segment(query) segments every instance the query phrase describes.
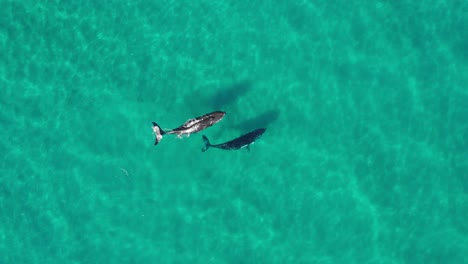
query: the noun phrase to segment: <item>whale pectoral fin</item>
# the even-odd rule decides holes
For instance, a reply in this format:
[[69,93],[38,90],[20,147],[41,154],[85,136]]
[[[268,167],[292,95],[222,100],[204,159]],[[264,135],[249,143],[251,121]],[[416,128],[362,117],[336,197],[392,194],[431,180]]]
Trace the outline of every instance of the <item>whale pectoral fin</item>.
[[246,145],[248,146],[246,147],[249,153],[250,151],[250,145]]

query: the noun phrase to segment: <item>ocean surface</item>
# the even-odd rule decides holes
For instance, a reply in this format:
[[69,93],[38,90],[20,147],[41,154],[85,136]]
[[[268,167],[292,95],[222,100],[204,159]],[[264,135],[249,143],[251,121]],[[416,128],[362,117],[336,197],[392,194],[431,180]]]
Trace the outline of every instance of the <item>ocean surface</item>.
[[[0,0],[0,263],[325,263],[468,263],[468,0],[378,1],[316,0],[288,1],[232,0],[228,1],[96,0],[64,1]],[[167,134],[156,147],[150,123],[155,121],[165,129],[175,128],[189,119],[217,110],[226,111],[223,121],[203,131],[181,139]],[[247,149],[229,151],[213,149],[201,153],[204,134],[214,143],[222,143],[258,128],[266,128],[265,134]]]

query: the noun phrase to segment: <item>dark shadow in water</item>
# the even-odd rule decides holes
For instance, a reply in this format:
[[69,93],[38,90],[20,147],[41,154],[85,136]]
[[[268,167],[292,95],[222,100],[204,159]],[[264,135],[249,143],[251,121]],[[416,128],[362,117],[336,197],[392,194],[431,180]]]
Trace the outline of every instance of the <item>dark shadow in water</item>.
[[254,117],[241,122],[235,126],[238,129],[246,132],[254,130],[260,128],[268,128],[272,123],[278,119],[279,115],[280,112],[276,109],[272,109],[264,112]]
[[242,81],[235,84],[218,90],[211,96],[208,99],[208,100],[214,109],[220,110],[224,109],[228,106],[235,103],[239,98],[247,93],[251,89],[252,85],[252,81]]
[[186,97],[184,101],[189,103],[187,105],[190,109],[190,111],[199,113],[217,111],[224,111],[228,113],[234,113],[238,112],[236,104],[241,97],[246,95],[248,91],[252,89],[252,82],[247,80],[243,80],[229,86],[223,86],[212,89],[215,87],[208,87],[206,88],[212,91],[206,91],[203,89],[191,93]]

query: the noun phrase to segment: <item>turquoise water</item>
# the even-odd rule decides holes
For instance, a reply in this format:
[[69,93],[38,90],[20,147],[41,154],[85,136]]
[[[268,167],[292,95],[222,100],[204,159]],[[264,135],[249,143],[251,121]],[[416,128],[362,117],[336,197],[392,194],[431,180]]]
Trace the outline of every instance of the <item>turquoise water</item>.
[[[468,19],[468,1],[271,1],[107,1],[2,1],[0,11],[0,188],[0,263],[467,263],[468,251]],[[150,122],[156,121],[164,128],[176,128],[188,119],[216,110],[228,112],[221,123],[182,140],[167,134],[155,148]],[[249,150],[225,151],[214,149],[201,153],[203,133],[214,143],[221,143],[262,126],[268,131]]]

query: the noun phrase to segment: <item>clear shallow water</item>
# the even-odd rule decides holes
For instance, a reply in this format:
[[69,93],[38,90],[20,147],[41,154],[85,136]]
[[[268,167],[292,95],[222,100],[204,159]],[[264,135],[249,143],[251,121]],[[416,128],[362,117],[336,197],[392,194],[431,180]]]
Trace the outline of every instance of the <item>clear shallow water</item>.
[[[467,141],[468,129],[468,42],[467,1],[378,2],[354,4],[347,1],[314,1],[282,4],[257,1],[187,3],[154,1],[114,1],[105,5],[95,1],[66,2],[4,1],[0,10],[0,136],[0,263],[463,263],[468,253]],[[221,122],[203,132],[214,143],[224,142],[261,126],[268,130],[248,151],[202,151],[201,133],[180,140],[168,135],[154,148],[150,121],[156,121],[164,128],[174,128],[190,118],[216,110],[228,112]]]

